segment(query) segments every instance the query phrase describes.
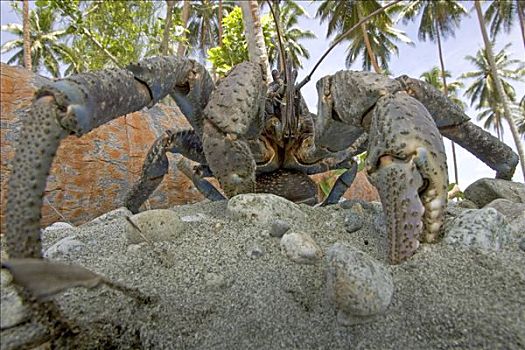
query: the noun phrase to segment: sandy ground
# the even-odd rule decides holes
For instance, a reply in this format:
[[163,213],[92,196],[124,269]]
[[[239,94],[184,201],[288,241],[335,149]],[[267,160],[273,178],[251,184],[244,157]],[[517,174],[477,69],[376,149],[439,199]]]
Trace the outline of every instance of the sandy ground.
[[[129,244],[126,235],[130,224],[123,218],[99,224],[48,232],[43,238],[46,247],[69,235],[86,244],[82,248],[60,256],[59,260],[77,263],[157,298],[157,302],[150,305],[138,305],[131,299],[106,287],[94,290],[72,289],[55,298],[68,318],[75,321],[84,331],[79,348],[158,349],[525,349],[525,253],[514,243],[497,253],[484,253],[456,248],[443,244],[423,245],[415,257],[398,266],[389,266],[395,285],[393,300],[386,312],[363,324],[347,326],[338,321],[337,313],[325,296],[324,277],[325,261],[312,265],[300,265],[289,260],[281,251],[278,238],[270,237],[267,230],[246,220],[232,219],[226,215],[226,202],[197,204],[173,208],[178,217],[202,214],[200,221],[186,223],[169,241],[137,244]],[[349,244],[380,260],[385,260],[385,236],[380,204],[365,207],[362,215],[341,205],[324,208],[301,207],[307,219],[294,221],[293,230],[310,233],[324,251],[336,241]],[[15,330],[2,332],[2,348],[8,348]],[[350,233],[345,229],[359,221],[360,229]],[[262,253],[258,258],[249,253],[254,250]]]

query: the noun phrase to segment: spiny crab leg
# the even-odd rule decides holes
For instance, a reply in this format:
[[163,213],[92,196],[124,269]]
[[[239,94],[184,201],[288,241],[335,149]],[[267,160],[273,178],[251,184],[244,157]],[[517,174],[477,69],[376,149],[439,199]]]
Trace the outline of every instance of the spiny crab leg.
[[389,242],[389,259],[392,264],[398,264],[412,256],[419,246],[419,241],[433,242],[438,238],[442,224],[447,200],[447,185],[448,181],[445,152],[441,136],[431,116],[422,104],[402,91],[379,98],[373,113],[369,136],[369,148],[366,169],[370,180],[378,189],[387,220],[387,231]]
[[150,107],[174,90],[175,86],[187,84],[187,78],[196,67],[196,61],[168,57],[159,57],[145,60],[129,66],[125,69],[109,69],[97,72],[81,74],[55,81],[37,91],[31,110],[23,120],[13,161],[13,170],[9,178],[6,217],[6,239],[9,258],[41,258],[40,227],[40,213],[46,181],[54,156],[62,138],[70,134],[82,135],[97,127],[125,114],[140,110],[146,106]]

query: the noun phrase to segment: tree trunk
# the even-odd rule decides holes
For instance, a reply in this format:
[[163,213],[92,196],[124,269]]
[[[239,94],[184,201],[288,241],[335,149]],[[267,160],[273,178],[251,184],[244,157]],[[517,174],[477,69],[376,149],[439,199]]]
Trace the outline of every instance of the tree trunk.
[[[369,56],[370,60],[375,72],[380,74],[382,73],[382,69],[378,65],[376,57],[372,49],[369,37],[367,33],[366,22],[363,22],[360,26],[368,56]],[[359,6],[358,4],[357,10],[358,20],[360,21],[362,18],[361,14],[359,10]]]
[[[182,24],[185,30],[186,28],[187,30],[187,23],[189,18],[190,8],[190,1],[188,0],[184,0],[182,14]],[[186,35],[184,32],[182,36],[183,41],[180,41],[178,45],[177,54],[178,57],[182,57],[185,55],[186,49],[186,45],[185,41],[186,39]]]
[[517,9],[520,27],[521,29],[523,43],[525,49],[525,13],[524,15],[525,9],[525,5],[523,5],[522,1],[518,0],[517,1]]
[[175,1],[173,0],[166,0],[167,6],[166,13],[165,24],[162,41],[160,47],[160,51],[161,55],[168,55],[169,42],[169,38],[172,24],[173,10],[175,5]]
[[495,85],[498,94],[504,110],[504,117],[509,125],[519,155],[522,172],[525,180],[525,157],[522,145],[517,128],[511,114],[508,101],[503,89],[496,66],[491,44],[486,30],[485,21],[482,13],[481,6],[479,1],[475,1],[475,6],[480,26],[485,47],[486,55],[488,59],[491,72]]
[[222,27],[223,11],[223,7],[222,0],[219,0],[218,7],[218,43],[219,47],[222,47],[222,41],[223,31]]
[[246,40],[247,40],[249,57],[250,61],[255,62],[260,64],[267,79],[268,84],[271,80],[270,67],[264,40],[260,19],[259,8],[257,0],[248,0],[250,1],[240,0],[237,4],[242,8]]
[[[446,74],[442,52],[442,48],[441,43],[439,27],[437,21],[435,24],[436,28],[437,40],[439,56],[441,69],[441,74],[443,85],[443,90],[444,94],[448,97],[448,89],[446,81]],[[455,182],[459,187],[459,182],[457,162],[456,152],[455,148],[455,144],[452,140],[451,144],[453,160],[454,174]]]
[[496,128],[497,136],[500,141],[502,141],[502,136],[500,130],[500,118],[499,113],[496,113]]
[[29,14],[29,5],[28,0],[23,0],[23,57],[24,67],[29,70],[32,70],[31,45],[30,33]]

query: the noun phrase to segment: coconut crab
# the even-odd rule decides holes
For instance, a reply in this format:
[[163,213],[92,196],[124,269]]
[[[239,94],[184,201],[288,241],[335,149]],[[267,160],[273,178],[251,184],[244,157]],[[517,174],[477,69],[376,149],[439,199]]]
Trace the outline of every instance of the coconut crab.
[[299,201],[312,203],[316,192],[306,175],[337,168],[349,168],[339,178],[324,204],[336,203],[353,180],[357,168],[351,157],[367,149],[366,172],[378,190],[387,218],[390,263],[397,264],[413,255],[420,241],[433,242],[438,238],[447,200],[447,173],[445,153],[440,133],[465,147],[497,172],[496,177],[510,179],[518,160],[516,154],[507,146],[469,121],[468,117],[441,93],[424,82],[404,76],[395,79],[368,72],[340,71],[317,82],[319,102],[317,115],[310,113],[294,83],[294,72],[288,72],[290,82],[284,81],[274,72],[274,81],[268,85],[260,65],[249,62],[238,64],[216,87],[206,69],[194,60],[171,57],[155,57],[130,65],[125,69],[112,69],[77,75],[55,81],[37,92],[30,112],[21,129],[9,184],[7,215],[7,240],[10,257],[40,257],[39,220],[44,188],[53,157],[61,139],[69,134],[81,135],[119,116],[153,105],[169,94],[175,101],[192,126],[192,130],[168,131],[155,142],[148,153],[141,177],[128,196],[126,205],[135,212],[162,180],[168,169],[166,151],[179,153],[201,164],[190,172],[196,187],[212,200],[225,198],[204,177],[212,175],[217,178],[227,196],[256,191],[285,192],[290,187],[294,190],[284,196]]

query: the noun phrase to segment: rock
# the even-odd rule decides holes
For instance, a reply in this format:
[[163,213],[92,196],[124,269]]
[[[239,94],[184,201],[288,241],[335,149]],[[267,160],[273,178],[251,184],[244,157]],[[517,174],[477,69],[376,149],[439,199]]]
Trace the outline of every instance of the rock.
[[42,234],[44,234],[48,233],[52,231],[64,229],[73,229],[74,227],[74,226],[68,223],[64,222],[56,222],[49,226],[44,229]]
[[180,219],[184,222],[198,222],[203,221],[206,217],[205,215],[201,213],[196,213],[198,214],[182,216]]
[[312,237],[308,233],[294,232],[289,232],[282,237],[280,243],[282,250],[289,259],[300,264],[314,264],[320,260],[322,256],[322,250]]
[[326,290],[328,298],[340,313],[338,318],[342,322],[348,324],[355,324],[369,321],[373,316],[385,312],[391,301],[394,287],[392,278],[386,267],[365,253],[354,248],[337,243],[329,248],[326,258],[327,263],[326,276]]
[[290,229],[290,225],[286,222],[281,220],[277,220],[271,224],[270,230],[269,232],[270,236],[280,238]]
[[50,259],[56,258],[62,255],[68,255],[75,251],[81,250],[85,245],[84,243],[76,239],[75,240],[75,236],[69,236],[60,240],[54,244],[44,252],[44,257]]
[[[345,193],[342,198],[347,199],[359,199],[370,202],[373,201],[379,201],[380,199],[377,191],[373,185],[369,182],[364,171],[358,172],[354,181],[350,187]],[[335,177],[332,170],[328,172],[319,174],[311,175],[311,177],[314,181],[318,183],[322,181],[327,181],[327,178],[333,178],[329,180],[329,181],[332,186],[335,181]]]
[[13,327],[29,319],[30,315],[29,309],[23,305],[22,301],[15,289],[11,284],[12,278],[8,271],[3,268],[0,273],[1,287],[0,291],[1,301],[0,306],[1,310],[0,327],[2,330]]
[[521,183],[498,179],[482,178],[473,183],[465,189],[464,194],[466,199],[470,200],[476,204],[480,208],[496,199],[501,198],[509,200],[516,203],[525,203],[525,184]]
[[448,244],[471,249],[476,248],[486,252],[491,251],[498,251],[512,240],[512,229],[505,219],[503,215],[493,208],[486,208],[482,209],[466,210],[445,224],[445,234],[444,241]]
[[[95,129],[82,137],[70,136],[62,141],[53,163],[46,187],[41,222],[43,228],[57,221],[68,221],[75,225],[83,224],[105,213],[122,206],[126,194],[140,175],[143,162],[151,144],[168,128],[188,128],[189,124],[177,107],[158,104],[151,109],[140,111],[123,116]],[[30,104],[35,90],[49,80],[20,67],[14,67],[1,63],[1,143],[0,147],[1,157],[0,179],[1,181],[0,232],[4,232],[7,180],[12,166],[9,162],[14,156],[14,143],[19,131],[20,119]],[[149,208],[166,208],[179,204],[194,203],[202,200],[203,196],[195,188],[189,179],[176,169],[175,162],[170,161],[170,171],[145,205]]]
[[356,232],[357,231],[363,227],[363,221],[361,217],[357,215],[349,215],[344,219],[345,225],[345,230],[350,233]]
[[247,250],[247,256],[253,259],[259,258],[260,257],[264,255],[264,250],[261,246],[257,244],[252,244],[254,245],[249,246]]
[[[467,209],[478,209],[479,207],[473,201],[466,199],[456,202],[458,206],[456,207]],[[449,203],[453,203],[455,202],[451,202]]]
[[149,210],[129,217],[128,222],[129,224],[126,233],[128,243],[135,244],[146,241],[154,242],[159,241],[171,241],[178,238],[183,228],[183,223],[174,211],[166,209],[157,209],[155,210]]
[[510,201],[506,199],[496,199],[485,206],[485,208],[494,208],[499,212],[504,215],[508,223],[509,223],[516,233],[525,235],[525,203],[515,203]]
[[525,252],[525,238],[522,238],[519,242],[519,248],[523,251]]
[[298,220],[302,222],[307,216],[303,213],[298,205],[282,197],[271,194],[243,194],[232,197],[228,202],[227,207],[227,211],[233,218],[246,219],[255,224],[267,227],[271,227],[272,223],[276,220],[280,220],[289,224],[291,224]]
[[84,226],[95,225],[108,222],[119,218],[128,217],[132,216],[133,214],[130,210],[125,207],[121,207],[116,209],[115,209],[108,212],[100,216],[85,224],[84,225]]

